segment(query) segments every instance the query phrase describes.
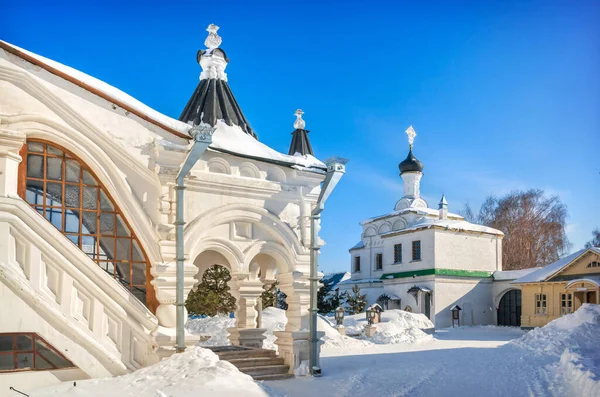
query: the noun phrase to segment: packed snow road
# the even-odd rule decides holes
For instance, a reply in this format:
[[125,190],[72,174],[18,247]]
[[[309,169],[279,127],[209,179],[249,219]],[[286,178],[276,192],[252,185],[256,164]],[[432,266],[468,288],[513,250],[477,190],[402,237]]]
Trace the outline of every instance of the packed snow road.
[[[299,377],[288,381],[263,383],[263,389],[273,397],[294,396],[504,396],[555,396],[570,395],[564,391],[564,379],[554,379],[547,367],[551,364],[550,360],[539,357],[531,360],[532,353],[508,342],[524,335],[520,329],[496,327],[468,327],[466,328],[442,330],[437,332],[433,341],[409,345],[381,345],[360,349],[344,350],[328,349],[323,352],[321,363],[323,374],[321,378]],[[578,396],[596,392],[591,389]]]

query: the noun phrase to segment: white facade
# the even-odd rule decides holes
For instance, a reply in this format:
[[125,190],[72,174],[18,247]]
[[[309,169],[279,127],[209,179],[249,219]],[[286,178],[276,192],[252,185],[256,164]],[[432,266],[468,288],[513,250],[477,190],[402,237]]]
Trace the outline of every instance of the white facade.
[[[384,295],[392,299],[388,301],[388,308],[399,308],[427,314],[437,328],[451,326],[451,307],[458,304],[462,309],[461,320],[464,325],[493,324],[495,320],[495,306],[492,288],[492,273],[502,270],[502,258],[501,245],[503,234],[497,230],[465,221],[462,216],[448,212],[448,204],[443,196],[438,209],[429,208],[425,200],[420,197],[420,184],[422,176],[422,164],[412,155],[412,145],[409,155],[400,166],[404,187],[404,196],[397,202],[393,212],[361,222],[363,232],[359,243],[350,250],[352,278],[341,284],[339,288],[349,292],[354,284],[358,284],[362,294],[366,294],[369,305],[375,303]],[[360,260],[360,271],[356,266]]]
[[[175,178],[191,147],[190,125],[161,115],[115,88],[82,73],[0,41],[0,215],[0,333],[36,333],[71,361],[78,369],[0,373],[0,386],[11,385],[27,391],[59,381],[121,374],[153,363],[172,352],[174,342],[175,310],[176,265],[175,254]],[[293,369],[298,362],[299,346],[306,346],[307,321],[309,298],[309,215],[319,195],[326,167],[312,156],[279,154],[246,134],[237,126],[216,122],[212,145],[199,160],[185,181],[185,296],[208,267],[217,264],[227,267],[232,273],[231,291],[238,301],[236,331],[256,328],[256,300],[263,290],[262,286],[278,280],[280,289],[288,295],[287,327],[278,335],[279,353]],[[141,245],[148,262],[147,302],[140,302],[26,202],[19,186],[26,182],[19,170],[23,146],[33,138],[66,150],[90,168],[120,210]],[[217,77],[226,79],[223,63]]]

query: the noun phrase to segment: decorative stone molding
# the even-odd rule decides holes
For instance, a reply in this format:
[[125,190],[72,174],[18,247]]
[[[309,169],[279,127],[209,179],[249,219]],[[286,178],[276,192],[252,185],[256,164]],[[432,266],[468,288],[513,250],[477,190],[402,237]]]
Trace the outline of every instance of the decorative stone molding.
[[20,132],[4,129],[0,129],[0,196],[17,196],[18,176],[19,163],[23,160],[18,153],[25,142],[26,135]]

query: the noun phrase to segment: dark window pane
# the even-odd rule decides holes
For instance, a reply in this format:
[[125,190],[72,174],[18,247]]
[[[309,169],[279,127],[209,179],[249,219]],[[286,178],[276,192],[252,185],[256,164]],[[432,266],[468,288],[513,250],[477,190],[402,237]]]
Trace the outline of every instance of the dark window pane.
[[14,360],[14,355],[12,354],[7,354],[5,355],[0,355],[0,371],[5,370],[13,370],[15,369]]
[[129,229],[124,222],[120,214],[118,214],[117,217],[117,224],[116,222],[117,229],[116,227],[117,236],[126,237],[130,236],[130,232]]
[[66,163],[66,181],[71,182],[79,182],[80,178],[80,166],[78,162],[74,160],[67,160]]
[[58,183],[52,183],[48,182],[46,185],[46,189],[47,201],[46,205],[53,206],[63,206],[62,198],[63,200],[62,193],[62,184]]
[[110,237],[100,237],[100,259],[113,259],[115,254],[115,239]]
[[27,180],[26,195],[26,201],[31,204],[37,204],[44,205],[43,198],[43,182],[34,180]]
[[43,143],[35,142],[29,142],[27,145],[28,151],[35,152],[43,152],[44,150],[44,145]]
[[43,171],[43,162],[44,156],[33,155],[29,154],[27,158],[27,176],[36,178],[43,179],[44,176]]
[[46,219],[50,222],[51,222],[53,226],[62,231],[62,223],[63,213],[61,208],[46,208]]
[[123,260],[130,261],[131,259],[131,239],[119,238],[117,240],[117,252],[116,259],[119,260]]
[[83,183],[87,185],[91,185],[96,186],[97,184],[96,180],[95,179],[91,174],[91,173],[84,169],[82,171],[82,179]]
[[33,353],[19,353],[15,356],[17,356],[17,369],[33,368]]
[[47,179],[56,180],[62,180],[62,158],[46,157],[47,162],[46,173]]
[[27,351],[32,350],[33,346],[31,336],[27,335],[19,335],[17,336],[16,337],[16,350],[19,351]]
[[133,273],[132,284],[137,285],[145,285],[146,281],[146,277],[145,273],[146,269],[146,264],[144,263],[133,263],[132,265],[133,269]]
[[40,339],[36,337],[36,352],[42,354],[46,358],[48,362],[52,364],[58,368],[65,368],[74,366],[67,360],[66,360],[56,353],[55,349],[51,347],[44,342]]
[[132,260],[135,261],[144,261],[146,260],[141,250],[137,241],[135,240],[133,240],[133,255]]
[[95,212],[91,212],[83,211],[82,220],[82,233],[85,234],[97,234],[97,224],[96,226],[98,214]]
[[75,185],[67,185],[69,184],[65,185],[65,205],[68,207],[74,207],[79,208],[80,206],[80,187]]
[[35,369],[54,369],[55,367],[43,358],[40,354],[36,354]]
[[136,298],[145,304],[146,302],[146,289],[144,288],[138,287],[134,287],[132,290],[132,292]]
[[97,209],[98,203],[98,189],[94,187],[83,187],[83,201],[82,205],[84,209]]
[[100,230],[101,234],[106,235],[114,235],[115,233],[115,214],[109,213],[101,213],[100,216]]
[[130,271],[130,264],[127,262],[117,262],[116,266],[117,272],[117,276],[122,283],[126,285],[127,285],[131,284]]
[[11,334],[11,336],[3,335],[5,336],[0,336],[0,352],[8,352],[13,351],[13,342],[14,338]]
[[63,156],[64,152],[48,144],[47,147],[47,153],[50,154],[59,156]]
[[112,203],[104,191],[100,191],[100,205],[102,210],[105,210],[110,212],[114,212],[114,207]]
[[66,210],[65,221],[65,232],[72,233],[79,233],[79,213],[76,211],[70,210]]

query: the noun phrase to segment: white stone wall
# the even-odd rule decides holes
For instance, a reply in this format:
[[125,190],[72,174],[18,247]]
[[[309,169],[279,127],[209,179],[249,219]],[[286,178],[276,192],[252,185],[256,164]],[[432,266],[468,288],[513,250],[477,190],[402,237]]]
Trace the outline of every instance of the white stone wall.
[[492,283],[491,279],[464,278],[450,277],[441,277],[437,276],[435,282],[435,287],[433,300],[435,309],[435,325],[437,329],[451,326],[451,315],[450,308],[454,305],[458,305],[463,309],[460,314],[461,326],[480,325],[485,325],[494,324],[494,320],[495,312],[493,300]]
[[477,235],[470,233],[464,233],[452,231],[435,230],[435,267],[446,269],[475,270],[492,272],[497,270],[501,270],[501,239],[495,236],[484,234]]

